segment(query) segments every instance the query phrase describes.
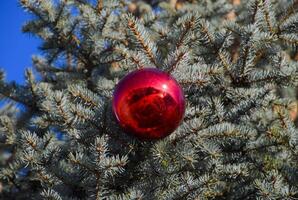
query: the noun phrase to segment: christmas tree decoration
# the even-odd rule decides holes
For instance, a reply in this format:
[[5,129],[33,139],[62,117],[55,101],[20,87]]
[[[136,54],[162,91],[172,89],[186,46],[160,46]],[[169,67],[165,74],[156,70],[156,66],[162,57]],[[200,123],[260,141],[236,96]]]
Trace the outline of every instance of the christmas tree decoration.
[[125,132],[135,135],[138,139],[147,139],[147,140],[164,138],[176,129],[183,117],[185,109],[185,101],[183,91],[175,79],[168,74],[156,68],[145,68],[130,73],[121,80],[116,87],[113,98],[113,111],[119,123],[123,128]]

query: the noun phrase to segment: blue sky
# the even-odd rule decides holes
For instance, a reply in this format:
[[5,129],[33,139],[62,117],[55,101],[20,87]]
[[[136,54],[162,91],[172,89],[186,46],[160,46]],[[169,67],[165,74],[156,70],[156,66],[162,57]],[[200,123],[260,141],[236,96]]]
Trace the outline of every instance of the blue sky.
[[28,34],[22,33],[21,29],[23,24],[30,19],[30,15],[22,9],[18,3],[18,0],[0,0],[0,39],[0,68],[6,72],[6,80],[10,81],[14,80],[19,83],[24,83],[24,72],[25,68],[32,67],[31,56],[39,53],[38,48],[40,42],[37,38],[33,36]]

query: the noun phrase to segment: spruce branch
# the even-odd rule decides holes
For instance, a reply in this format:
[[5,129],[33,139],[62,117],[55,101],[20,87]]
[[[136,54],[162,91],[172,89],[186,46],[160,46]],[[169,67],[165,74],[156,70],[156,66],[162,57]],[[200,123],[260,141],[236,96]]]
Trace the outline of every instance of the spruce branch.
[[44,199],[51,200],[62,200],[62,198],[55,190],[51,189],[46,189],[48,190],[43,190],[41,194]]
[[130,51],[126,48],[122,46],[119,46],[114,48],[115,51],[121,53],[126,59],[130,59],[137,67],[138,68],[144,68],[144,64],[143,63],[137,55],[136,57],[136,52],[132,52]]
[[158,67],[159,66],[158,59],[158,49],[156,45],[153,41],[151,41],[148,33],[143,25],[136,19],[131,15],[126,15],[125,18],[126,22],[127,20],[127,25],[130,30],[135,37],[137,41],[141,46],[144,51],[147,55],[149,59],[154,65]]
[[298,1],[296,0],[294,0],[289,6],[284,13],[285,13],[281,18],[278,23],[279,30],[286,30],[283,28],[282,27],[293,19],[295,19],[297,14],[296,11],[298,7]]
[[89,90],[85,87],[82,87],[78,85],[69,85],[68,90],[73,97],[80,100],[80,102],[81,102],[88,106],[93,106],[91,107],[96,108],[100,107],[102,99],[96,94]]
[[[180,35],[176,45],[176,49],[178,49],[183,45],[187,45],[187,42],[185,40],[191,36],[187,35],[190,34],[198,25],[198,17],[194,14],[189,15],[191,16],[187,16],[184,22],[180,23],[182,22],[179,21],[176,23],[182,27],[182,29],[179,35]],[[181,25],[179,24],[181,23]]]
[[190,56],[190,53],[188,48],[184,47],[179,47],[181,48],[177,48],[176,51],[171,54],[169,54],[168,59],[167,57],[166,62],[164,68],[166,72],[170,73],[180,66],[186,66],[188,64],[188,60]]
[[97,0],[97,12],[100,13],[102,11],[103,7],[103,0]]
[[271,33],[275,33],[275,26],[274,28],[273,23],[272,21],[274,17],[271,11],[272,10],[272,6],[270,2],[271,1],[261,0],[259,1],[259,5],[264,16],[264,19],[268,28]]

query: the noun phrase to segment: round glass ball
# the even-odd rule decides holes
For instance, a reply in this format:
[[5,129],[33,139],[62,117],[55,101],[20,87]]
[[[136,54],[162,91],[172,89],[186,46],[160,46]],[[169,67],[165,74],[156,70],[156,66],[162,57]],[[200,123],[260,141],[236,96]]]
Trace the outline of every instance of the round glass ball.
[[120,125],[126,133],[131,134],[142,140],[152,140],[164,138],[173,132],[179,125],[184,116],[185,108],[185,100],[183,90],[175,79],[167,73],[164,72],[156,68],[144,68],[132,72],[125,76],[117,85],[114,91],[112,105],[115,116]]

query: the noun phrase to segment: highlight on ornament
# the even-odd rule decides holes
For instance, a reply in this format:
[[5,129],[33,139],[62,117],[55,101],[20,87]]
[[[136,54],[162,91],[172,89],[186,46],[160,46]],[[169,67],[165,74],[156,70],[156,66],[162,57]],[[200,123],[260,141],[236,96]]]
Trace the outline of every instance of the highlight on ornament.
[[113,97],[113,111],[118,122],[125,132],[133,135],[140,139],[147,140],[161,139],[172,133],[179,125],[184,115],[185,109],[185,100],[183,90],[174,78],[168,74],[156,68],[144,68],[132,72],[125,76],[116,86]]

